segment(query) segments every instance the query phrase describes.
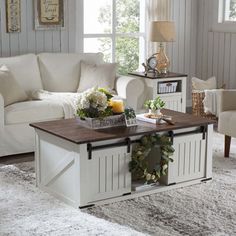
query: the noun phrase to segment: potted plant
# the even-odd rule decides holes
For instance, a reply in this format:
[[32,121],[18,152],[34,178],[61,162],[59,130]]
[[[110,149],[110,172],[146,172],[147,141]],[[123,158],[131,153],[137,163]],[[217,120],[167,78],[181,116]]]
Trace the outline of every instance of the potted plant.
[[165,103],[159,96],[154,99],[152,100],[147,100],[144,104],[145,107],[149,109],[149,113],[152,114],[161,114],[160,109],[164,108],[165,104]]

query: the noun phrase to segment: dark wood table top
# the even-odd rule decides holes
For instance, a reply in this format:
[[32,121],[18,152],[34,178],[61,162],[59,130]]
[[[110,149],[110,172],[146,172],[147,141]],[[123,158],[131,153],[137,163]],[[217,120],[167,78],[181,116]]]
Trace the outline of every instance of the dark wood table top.
[[159,79],[168,78],[183,77],[187,77],[187,75],[185,74],[170,72],[169,72],[166,74],[159,74],[151,72],[149,72],[146,74],[143,72],[132,72],[127,74],[137,76],[149,79]]
[[158,132],[167,131],[192,127],[197,127],[215,123],[215,121],[204,118],[193,116],[189,114],[163,109],[162,113],[166,115],[171,115],[175,125],[163,124],[157,125],[145,122],[139,121],[137,126],[131,127],[117,127],[95,130],[86,128],[78,125],[77,119],[67,119],[52,121],[34,123],[30,124],[30,126],[54,135],[72,142],[78,144],[100,141],[113,139],[120,138],[125,138],[133,136],[142,135]]

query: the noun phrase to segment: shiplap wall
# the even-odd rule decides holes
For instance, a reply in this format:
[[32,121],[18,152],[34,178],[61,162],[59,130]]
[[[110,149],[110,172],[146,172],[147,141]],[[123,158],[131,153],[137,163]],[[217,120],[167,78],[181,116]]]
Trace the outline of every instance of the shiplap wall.
[[[27,53],[54,52],[74,52],[77,43],[81,41],[82,32],[77,21],[82,21],[81,17],[76,14],[81,1],[75,0],[65,0],[65,29],[61,30],[34,30],[34,21],[33,0],[21,0],[21,33],[6,33],[5,8],[5,0],[1,0],[0,5],[1,22],[0,27],[0,55],[1,57],[17,55]],[[206,37],[202,32],[203,31],[200,26],[202,19],[202,15],[207,12],[205,6],[208,1],[200,0],[169,0],[170,14],[171,20],[175,21],[177,35],[176,42],[167,44],[167,52],[171,62],[171,71],[185,73],[189,76],[187,84],[187,98],[191,99],[190,79],[192,76],[204,74],[204,73],[211,74],[209,69],[206,73],[203,69],[205,65],[199,66],[199,62],[201,62],[199,52],[199,46],[202,48],[202,45],[199,45]],[[224,38],[224,42],[232,42],[232,40],[236,40],[234,35],[225,34]],[[214,41],[213,45],[217,47],[217,41],[216,37],[217,33],[214,33],[212,37],[210,32],[208,38],[213,37]],[[210,57],[202,61],[206,61],[212,63]],[[212,65],[212,71],[216,70],[217,67]],[[232,70],[236,67],[231,67],[231,74],[233,74]],[[225,49],[229,51],[230,50],[226,45]],[[202,50],[205,56],[205,48]],[[206,26],[202,27],[206,30]],[[218,40],[222,40],[222,36]],[[196,32],[199,30],[200,34]]]
[[196,66],[197,44],[198,36],[197,32],[198,18],[198,1],[194,0],[171,0],[170,8],[170,14],[171,20],[175,21],[176,31],[176,42],[170,43],[167,44],[167,52],[170,59],[171,65],[170,70],[174,72],[185,73],[188,75],[187,84],[187,106],[191,105],[191,77],[196,76]]
[[34,17],[33,0],[21,0],[21,33],[6,33],[6,17],[5,0],[1,0],[0,5],[0,46],[0,56],[3,57],[18,55],[28,53],[53,52],[73,52],[75,49],[75,8],[75,4],[76,0],[65,0],[65,29],[61,30],[34,30]]
[[216,76],[217,80],[218,86],[221,86],[224,82],[227,88],[236,88],[236,33],[224,32],[217,32],[212,30],[214,22],[214,11],[218,10],[214,6],[214,0],[198,0],[199,7],[198,26],[197,56],[196,71],[197,76],[201,78],[206,79],[211,76]]

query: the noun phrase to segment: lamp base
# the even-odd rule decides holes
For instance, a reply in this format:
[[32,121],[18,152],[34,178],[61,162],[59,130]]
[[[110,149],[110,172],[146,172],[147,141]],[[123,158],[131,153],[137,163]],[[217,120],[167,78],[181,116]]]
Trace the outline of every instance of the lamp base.
[[157,64],[156,68],[158,72],[158,73],[162,74],[166,74],[168,73],[169,65],[170,67],[170,62],[166,54],[165,53],[164,47],[162,43],[160,43],[160,49],[158,53],[156,55],[157,60]]

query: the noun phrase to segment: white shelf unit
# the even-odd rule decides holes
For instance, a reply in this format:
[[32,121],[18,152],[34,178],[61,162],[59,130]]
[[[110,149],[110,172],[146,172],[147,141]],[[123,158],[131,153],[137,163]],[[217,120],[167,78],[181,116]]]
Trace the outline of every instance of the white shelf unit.
[[[146,89],[146,93],[147,99],[155,99],[158,95],[166,104],[165,108],[181,112],[186,112],[186,81],[187,77],[182,77],[184,76],[178,77],[173,77],[169,78],[165,76],[166,77],[160,78],[155,78],[151,79],[146,77],[145,82],[147,87]],[[172,92],[160,93],[159,90],[159,86],[164,83],[174,83],[177,82],[177,85],[176,92]]]

